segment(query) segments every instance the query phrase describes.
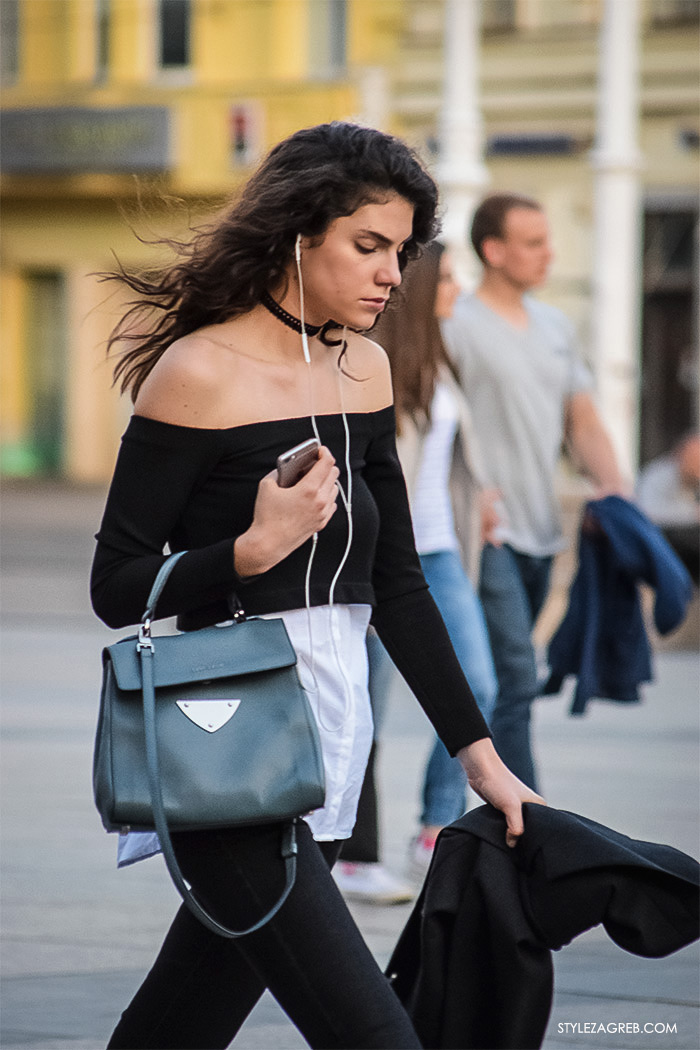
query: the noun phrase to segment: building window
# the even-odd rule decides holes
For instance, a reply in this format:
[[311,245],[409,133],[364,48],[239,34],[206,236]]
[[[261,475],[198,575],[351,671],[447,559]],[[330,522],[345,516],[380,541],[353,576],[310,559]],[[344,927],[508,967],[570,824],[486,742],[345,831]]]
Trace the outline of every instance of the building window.
[[681,23],[697,23],[700,19],[700,3],[696,0],[653,0],[651,13],[652,23],[659,26]]
[[257,163],[262,151],[262,126],[264,110],[259,100],[237,102],[232,105],[229,114],[229,138],[231,163],[232,167],[245,167]]
[[642,365],[640,459],[644,463],[669,450],[684,432],[698,426],[697,395],[699,371],[697,318],[698,314],[698,211],[695,202],[667,200],[648,204],[644,218],[642,333]]
[[481,0],[481,16],[483,29],[487,32],[504,32],[514,29],[516,25],[516,0]]
[[19,71],[19,19],[18,0],[0,0],[0,81],[7,86],[16,82]]
[[65,317],[66,307],[63,275],[56,271],[30,272],[25,275],[27,304],[25,336],[25,349],[28,413],[25,422],[24,445],[16,450],[17,467],[24,462],[24,469],[18,472],[29,474],[59,474],[63,468],[65,447],[65,415],[66,401],[65,378],[67,374]]
[[159,0],[159,62],[160,68],[165,70],[186,68],[191,64],[191,42],[190,38],[191,20],[191,0]]
[[347,0],[312,0],[310,11],[310,31],[311,39],[310,58],[312,75],[323,77],[336,75],[345,69],[347,54]]
[[112,0],[95,0],[95,80],[100,83],[107,79],[109,68],[111,7]]
[[648,289],[678,290],[679,284],[683,286],[690,286],[695,246],[695,218],[693,210],[673,210],[650,211],[645,218],[644,261],[645,284]]

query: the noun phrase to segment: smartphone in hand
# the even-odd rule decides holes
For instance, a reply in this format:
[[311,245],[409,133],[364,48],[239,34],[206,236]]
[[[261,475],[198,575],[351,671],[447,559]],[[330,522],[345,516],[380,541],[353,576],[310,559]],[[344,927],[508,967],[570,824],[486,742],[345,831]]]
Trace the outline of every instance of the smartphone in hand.
[[320,448],[319,440],[315,437],[305,441],[281,454],[277,459],[277,482],[280,487],[286,488],[294,486],[313,466],[318,459]]

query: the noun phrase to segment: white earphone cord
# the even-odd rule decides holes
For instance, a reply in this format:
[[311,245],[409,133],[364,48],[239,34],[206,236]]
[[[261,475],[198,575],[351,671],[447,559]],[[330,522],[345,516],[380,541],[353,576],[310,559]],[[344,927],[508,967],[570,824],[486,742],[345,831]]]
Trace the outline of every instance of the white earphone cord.
[[[353,538],[352,503],[352,478],[350,454],[350,432],[345,409],[341,378],[339,373],[337,379],[345,439],[345,462],[347,482],[347,494],[338,480],[336,484],[346,511],[348,523],[348,536],[345,550],[330,584],[328,600],[330,636],[336,661],[345,686],[345,707],[338,725],[332,727],[325,724],[322,717],[320,702],[316,706],[316,714],[320,725],[326,732],[339,732],[344,725],[352,699],[352,688],[340,655],[333,626],[334,598],[336,584],[349,556]],[[299,286],[301,334],[304,358],[308,367],[310,414],[313,432],[320,446],[321,442],[313,405],[313,388],[311,372],[311,361],[305,324],[304,297],[301,263],[301,235],[298,234],[295,243],[295,256]],[[308,665],[314,690],[320,701],[320,693],[315,671],[310,590],[311,572],[318,544],[318,532],[313,534],[305,578],[305,604],[307,616],[310,661]],[[342,346],[346,345],[347,329],[343,327]]]

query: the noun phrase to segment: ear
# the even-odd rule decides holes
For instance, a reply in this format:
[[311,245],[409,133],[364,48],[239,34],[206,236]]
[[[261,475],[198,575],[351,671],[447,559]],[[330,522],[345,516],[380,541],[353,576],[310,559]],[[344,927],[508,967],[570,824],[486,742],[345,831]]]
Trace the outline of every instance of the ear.
[[316,247],[322,242],[323,238],[318,236],[314,237],[306,236],[300,233],[297,233],[294,244],[294,255],[297,257],[307,250]]
[[324,233],[311,235],[297,234],[298,241],[302,254],[306,251],[319,247],[325,241],[326,231],[322,232]]
[[499,268],[503,265],[504,259],[504,243],[501,238],[493,237],[487,237],[482,242],[481,248],[484,259],[487,265],[493,268]]

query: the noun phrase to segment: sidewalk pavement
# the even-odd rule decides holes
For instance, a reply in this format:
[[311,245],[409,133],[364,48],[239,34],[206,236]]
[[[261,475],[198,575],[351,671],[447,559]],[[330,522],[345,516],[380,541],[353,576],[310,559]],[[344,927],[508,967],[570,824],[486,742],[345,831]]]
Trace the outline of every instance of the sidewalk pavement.
[[[92,804],[90,771],[100,675],[100,648],[116,636],[97,622],[88,608],[87,575],[104,492],[57,485],[5,485],[2,500],[2,874],[2,1004],[0,1046],[5,1050],[94,1050],[104,1045],[121,1011],[150,965],[179,900],[158,857],[117,873],[114,836],[104,835]],[[534,730],[545,794],[552,805],[581,813],[635,837],[665,842],[698,856],[698,651],[673,651],[656,655],[656,680],[646,691],[643,703],[635,707],[594,702],[583,719],[570,719],[566,696],[538,702]],[[582,1047],[688,1050],[700,1049],[697,944],[662,960],[643,960],[618,949],[598,927],[555,954],[556,992],[545,1044],[546,1050],[577,1050]],[[399,874],[405,869],[407,841],[415,828],[418,786],[431,738],[427,719],[400,683],[392,693],[379,763],[385,863]],[[231,1046],[244,1050],[290,1050],[307,1045],[269,995],[262,1000]],[[385,963],[412,907],[351,906],[354,914],[379,963]]]

